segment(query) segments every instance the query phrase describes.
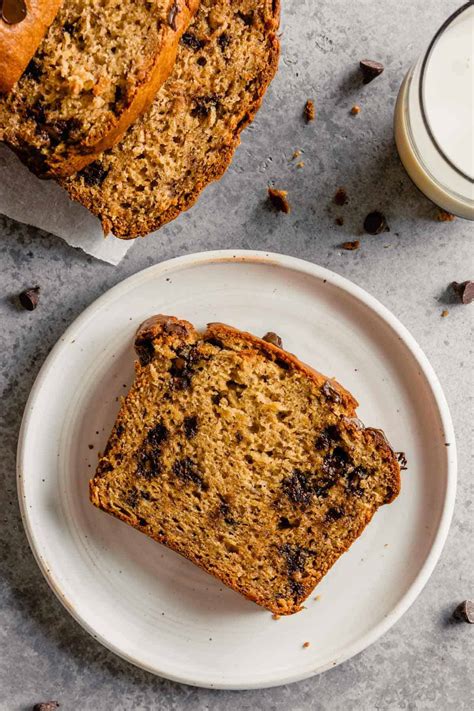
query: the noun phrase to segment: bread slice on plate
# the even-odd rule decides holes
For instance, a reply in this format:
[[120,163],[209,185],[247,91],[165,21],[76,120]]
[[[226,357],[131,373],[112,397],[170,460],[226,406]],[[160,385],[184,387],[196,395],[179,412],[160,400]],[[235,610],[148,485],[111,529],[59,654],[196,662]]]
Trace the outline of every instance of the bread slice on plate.
[[100,218],[105,232],[112,231],[117,237],[128,238],[145,235],[173,219],[193,204],[205,186],[222,175],[230,162],[243,128],[251,121],[276,70],[280,46],[276,34],[279,21],[279,0],[202,0],[193,23],[182,37],[174,71],[157,96],[150,110],[133,125],[120,143],[79,174],[62,182],[72,198],[82,203]]
[[0,94],[10,91],[21,76],[53,20],[63,0],[3,0],[0,4]]
[[123,134],[129,126],[152,102],[158,89],[172,70],[180,37],[187,27],[198,5],[198,0],[66,0],[22,77],[12,91],[0,100],[0,139],[7,143],[34,172],[41,176],[61,176],[70,175],[94,160],[100,152],[111,147]]
[[135,345],[138,357],[135,382],[125,399],[90,487],[90,499],[95,505],[170,547],[251,600],[277,614],[294,614],[322,577],[357,538],[382,504],[390,503],[400,492],[400,474],[397,459],[381,430],[365,428],[355,415],[356,401],[341,385],[313,370],[274,344],[222,324],[212,324],[201,334],[187,321],[161,315],[148,319],[138,330]]

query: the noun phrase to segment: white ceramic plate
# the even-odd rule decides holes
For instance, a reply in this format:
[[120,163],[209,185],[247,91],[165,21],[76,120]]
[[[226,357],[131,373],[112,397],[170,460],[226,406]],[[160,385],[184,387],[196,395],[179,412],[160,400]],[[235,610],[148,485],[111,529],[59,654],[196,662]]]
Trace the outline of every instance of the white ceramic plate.
[[[447,535],[455,497],[456,457],[452,426],[446,402],[431,366],[409,333],[380,303],[344,278],[310,263],[278,254],[222,251],[187,256],[151,267],[122,282],[92,304],[65,333],[47,359],[34,386],[26,408],[19,442],[18,483],[23,519],[33,551],[48,582],[68,610],[98,640],[125,659],[156,674],[193,685],[238,689],[264,687],[299,680],[330,668],[364,649],[394,624],[415,599],[430,576]],[[275,621],[271,614],[238,595],[184,559],[94,507],[88,501],[88,482],[120,406],[118,400],[133,379],[133,334],[142,320],[156,312],[181,316],[203,328],[208,321],[223,321],[261,336],[270,329],[281,335],[285,347],[327,375],[337,377],[360,401],[359,415],[366,424],[384,428],[395,449],[405,451],[409,465],[402,479],[402,492],[394,504],[382,507],[364,533],[323,580],[301,613]]]

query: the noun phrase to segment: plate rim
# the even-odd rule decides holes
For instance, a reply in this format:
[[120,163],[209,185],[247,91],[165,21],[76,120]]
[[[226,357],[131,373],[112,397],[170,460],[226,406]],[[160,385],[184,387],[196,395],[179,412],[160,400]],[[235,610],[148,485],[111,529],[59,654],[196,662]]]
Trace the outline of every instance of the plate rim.
[[[344,276],[304,259],[270,251],[221,249],[205,251],[175,257],[149,266],[120,281],[92,302],[79,314],[58,339],[43,363],[36,377],[25,406],[18,438],[16,466],[17,491],[22,522],[31,551],[46,581],[61,603],[81,627],[110,651],[131,664],[155,675],[180,683],[203,688],[234,690],[244,690],[270,688],[307,679],[335,667],[360,653],[379,639],[400,619],[416,600],[431,576],[440,557],[449,531],[454,510],[457,476],[457,451],[454,429],[447,401],[433,366],[416,340],[396,316],[374,296]],[[70,337],[80,329],[95,312],[114,300],[117,293],[128,287],[134,287],[152,275],[157,276],[192,267],[216,263],[242,263],[246,262],[287,268],[327,282],[351,295],[382,319],[401,340],[419,366],[433,397],[446,439],[451,444],[446,449],[446,490],[438,527],[429,551],[413,582],[399,601],[381,622],[347,647],[338,659],[320,666],[315,669],[277,678],[272,677],[245,684],[213,682],[176,675],[145,663],[124,651],[96,631],[78,612],[62,591],[46,561],[42,556],[29,515],[25,492],[24,463],[28,431],[34,403],[57,357]]]

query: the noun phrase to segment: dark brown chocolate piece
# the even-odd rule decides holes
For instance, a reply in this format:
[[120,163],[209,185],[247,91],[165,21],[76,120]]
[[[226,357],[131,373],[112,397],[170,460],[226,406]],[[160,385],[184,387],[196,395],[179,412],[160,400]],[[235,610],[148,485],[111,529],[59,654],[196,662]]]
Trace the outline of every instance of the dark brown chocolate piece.
[[459,299],[463,304],[468,304],[474,301],[474,281],[467,281],[460,283],[456,282],[452,282],[451,286],[454,292]]
[[474,600],[465,600],[457,606],[453,614],[454,619],[472,624],[474,624]]
[[198,51],[204,46],[204,42],[203,42],[191,32],[187,32],[182,35],[180,42],[184,45],[193,50]]
[[346,189],[343,187],[339,187],[336,192],[334,196],[333,200],[336,205],[341,206],[345,205],[348,201],[348,197]]
[[77,174],[83,179],[86,184],[90,186],[101,185],[107,176],[109,171],[104,168],[103,164],[99,161],[94,161],[85,168]]
[[263,337],[263,340],[272,344],[280,348],[282,348],[282,340],[280,336],[274,332],[269,331],[271,332],[267,332]]
[[359,67],[362,73],[363,79],[363,83],[367,84],[380,75],[384,70],[384,66],[382,63],[372,60],[364,59],[360,61]]
[[41,287],[37,286],[26,290],[20,293],[19,298],[20,303],[23,308],[30,311],[34,310],[37,306],[39,301],[39,296],[40,288]]
[[364,229],[368,234],[375,235],[381,234],[382,232],[389,231],[389,228],[385,216],[379,211],[373,211],[367,215],[364,221]]
[[287,190],[279,190],[274,188],[268,187],[268,197],[271,204],[275,210],[282,212],[286,214],[290,213],[291,208],[289,203],[287,199]]
[[208,490],[208,486],[204,481],[196,465],[188,456],[180,460],[176,460],[173,466],[173,471],[177,478],[184,482],[190,482],[195,484],[200,488],[204,490]]
[[1,15],[4,22],[10,25],[14,25],[23,21],[27,14],[27,8],[25,0],[4,0],[1,4]]
[[188,416],[184,419],[183,426],[186,438],[189,440],[193,438],[197,434],[198,428],[198,417],[195,415],[191,416]]

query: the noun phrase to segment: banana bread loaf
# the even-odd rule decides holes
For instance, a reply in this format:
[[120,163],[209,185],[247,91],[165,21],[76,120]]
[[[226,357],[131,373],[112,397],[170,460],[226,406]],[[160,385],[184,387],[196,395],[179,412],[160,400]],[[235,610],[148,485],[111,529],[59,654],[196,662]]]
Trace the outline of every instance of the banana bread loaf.
[[66,0],[22,77],[13,90],[0,100],[0,139],[7,143],[34,172],[41,176],[61,176],[70,175],[94,160],[99,153],[113,145],[142,111],[151,104],[159,87],[168,76],[174,64],[179,38],[187,27],[200,0]]
[[48,28],[52,22],[63,0],[3,0],[0,5],[0,93],[5,93],[11,90],[22,74],[30,60],[35,53]]
[[127,238],[145,235],[173,219],[193,204],[205,186],[223,174],[239,141],[240,132],[252,119],[277,66],[279,47],[276,35],[279,19],[279,0],[202,0],[194,22],[182,37],[174,71],[157,96],[149,112],[137,120],[120,143],[79,174],[61,183],[73,197],[101,218],[105,233],[111,231],[118,237]]
[[94,478],[90,482],[91,502],[188,558],[238,592],[275,613],[287,615],[298,611],[308,594],[360,534],[381,504],[390,503],[400,491],[400,478],[398,460],[381,431],[364,427],[355,416],[356,400],[336,382],[309,368],[278,346],[222,324],[211,324],[204,333],[198,333],[189,322],[159,315],[145,322],[137,333],[135,344],[138,356],[135,381],[123,404]]

